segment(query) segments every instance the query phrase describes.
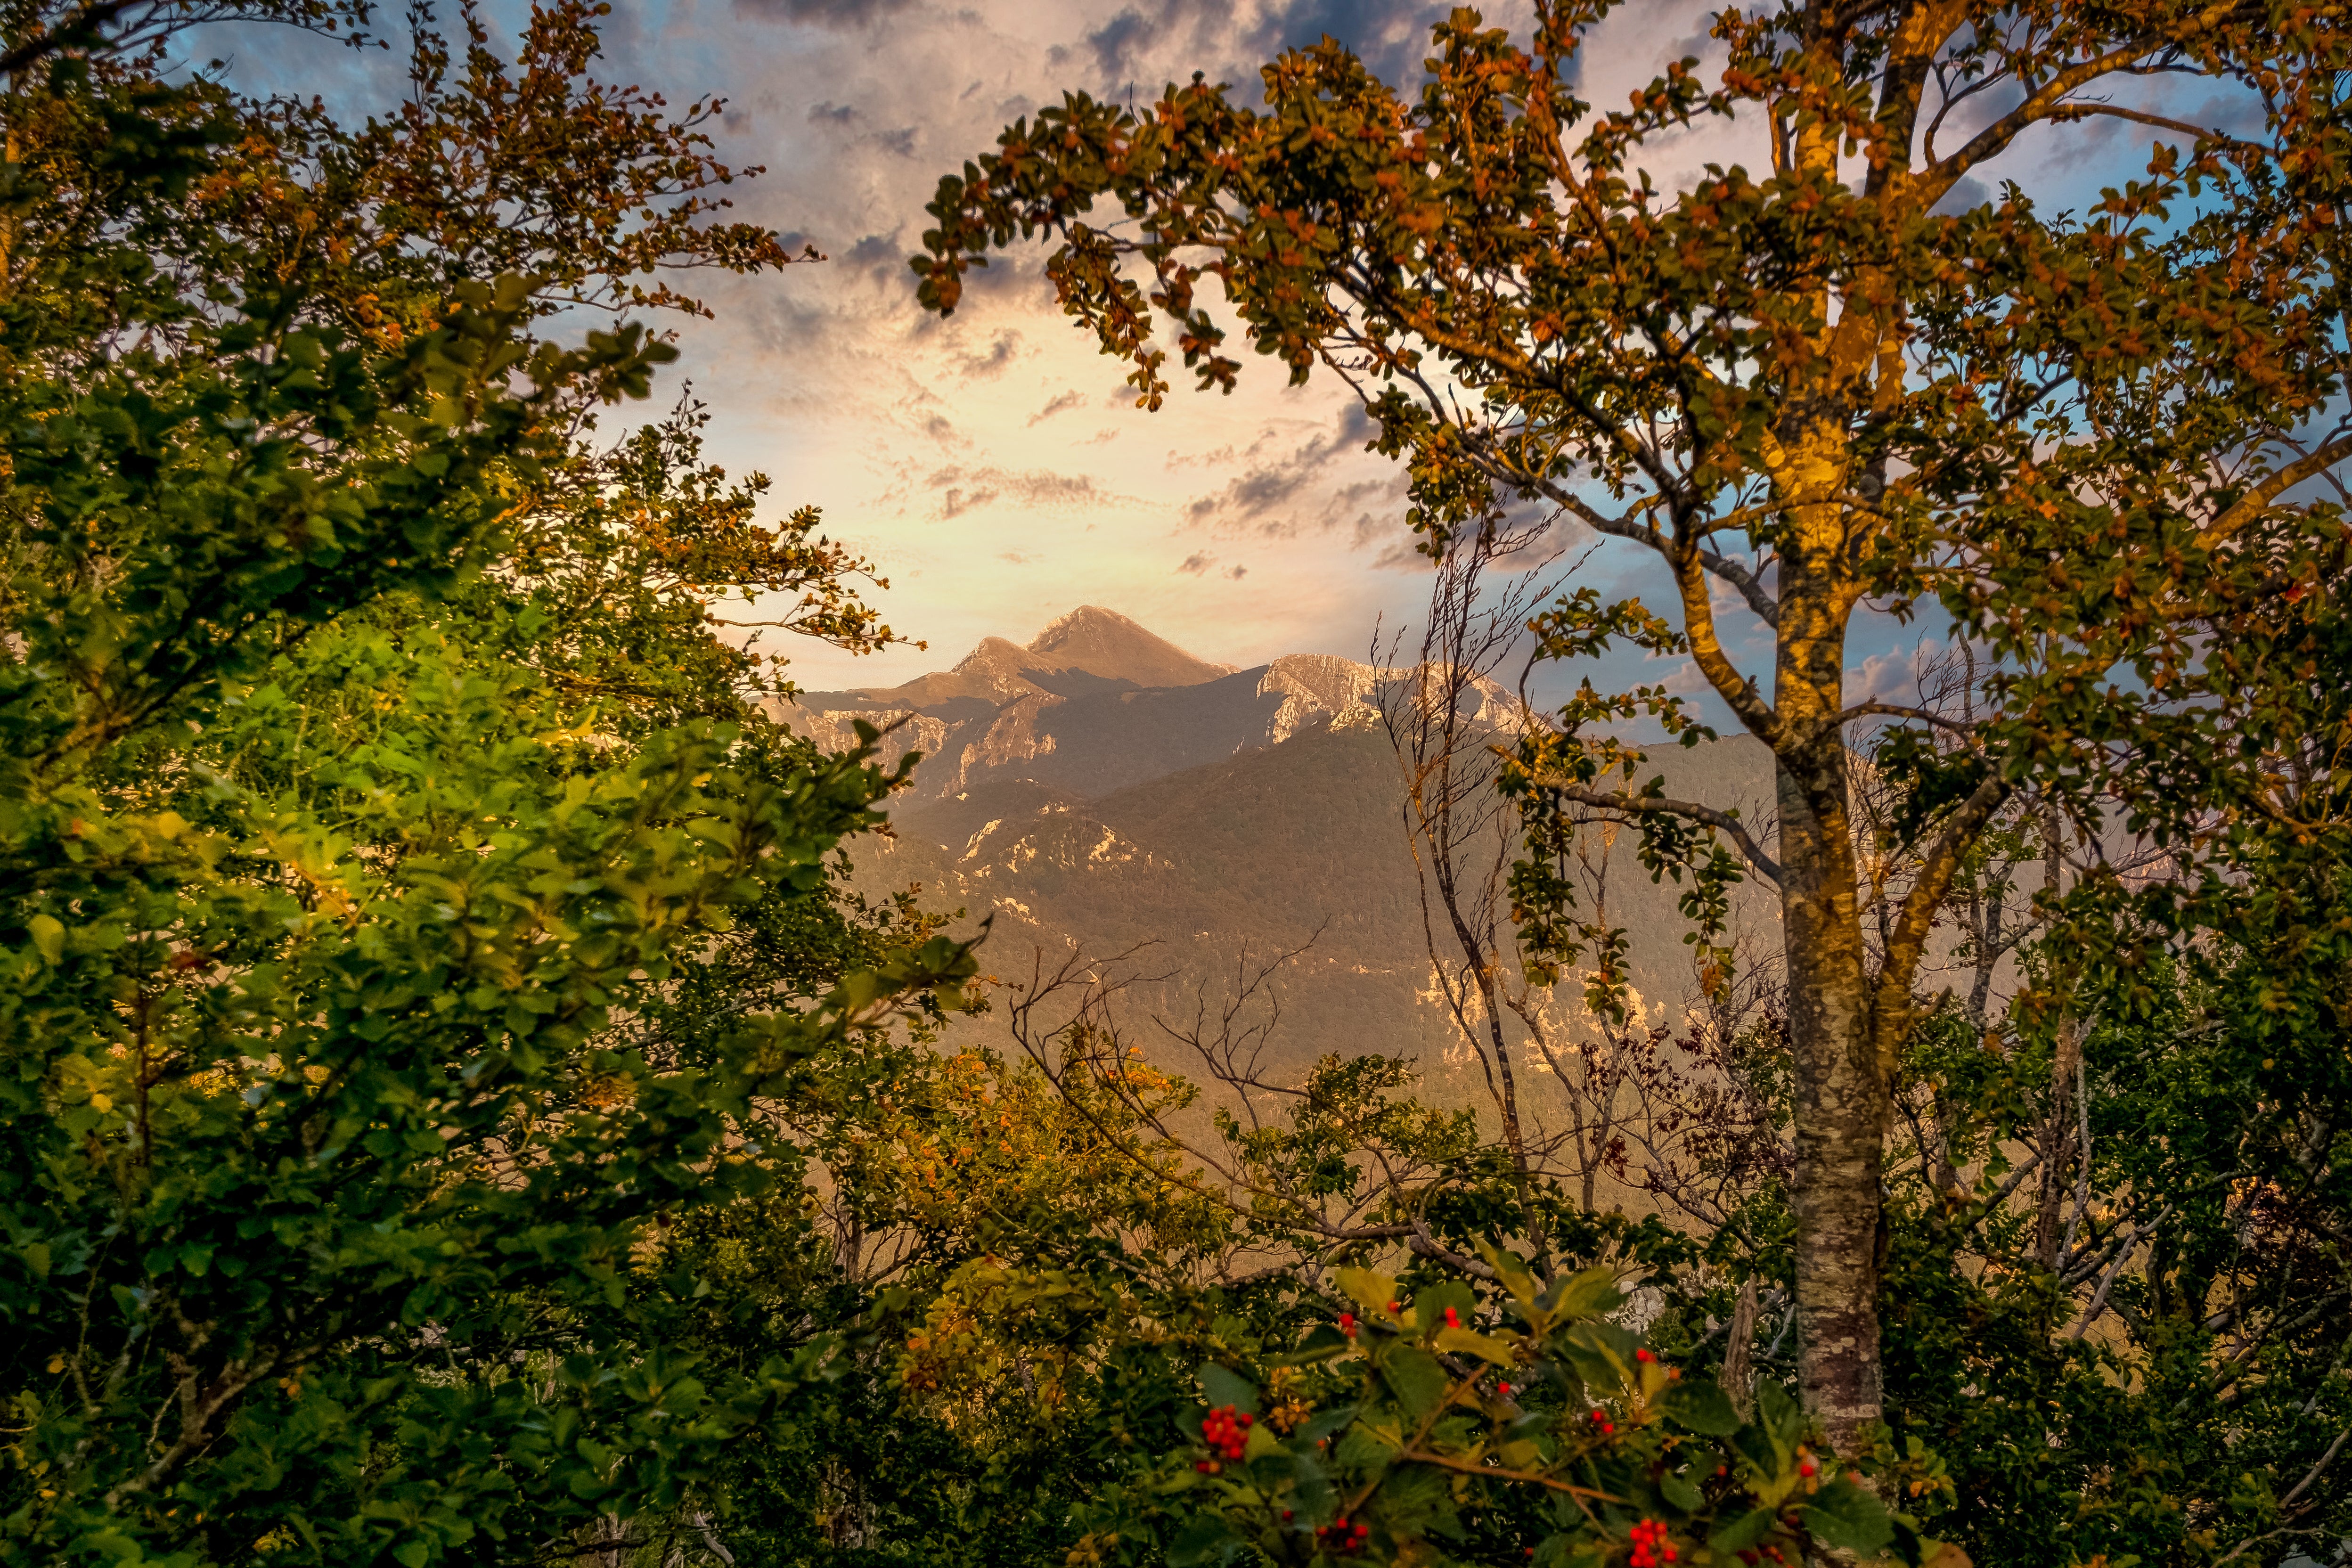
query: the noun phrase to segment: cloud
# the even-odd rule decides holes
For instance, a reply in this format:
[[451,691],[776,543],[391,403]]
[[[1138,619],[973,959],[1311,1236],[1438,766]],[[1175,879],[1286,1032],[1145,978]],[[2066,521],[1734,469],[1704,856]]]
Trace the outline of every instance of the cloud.
[[1908,648],[1897,647],[1869,655],[1859,667],[1847,669],[1843,686],[1848,702],[1881,701],[1917,702],[1924,679],[1930,678],[1946,648],[1940,640],[1922,637]]
[[[1195,498],[1185,510],[1193,524],[1244,529],[1268,537],[1293,537],[1311,525],[1326,529],[1340,526],[1345,514],[1357,510],[1369,497],[1394,493],[1401,481],[1392,472],[1376,479],[1339,483],[1330,470],[1360,452],[1377,428],[1358,403],[1346,405],[1333,432],[1311,437],[1275,460],[1256,463],[1216,493]],[[1230,451],[1212,455],[1211,461],[1231,461]]]
[[1000,329],[992,337],[985,350],[977,353],[962,353],[956,355],[956,367],[967,377],[985,379],[999,375],[1017,356],[1022,339],[1017,330]]
[[1208,552],[1196,552],[1185,559],[1176,569],[1178,573],[1198,576],[1205,574],[1214,563],[1215,557]]
[[808,111],[807,118],[810,124],[824,124],[847,125],[859,118],[859,112],[853,105],[839,105],[827,101],[814,106]]
[[1226,7],[1205,0],[1155,0],[1151,5],[1128,6],[1085,37],[1106,81],[1123,82],[1141,65],[1144,57],[1174,31],[1190,23],[1200,44],[1211,22],[1226,15]]
[[1010,470],[1000,467],[967,468],[952,464],[931,472],[923,482],[926,488],[944,493],[947,517],[971,510],[1003,496],[1028,507],[1133,506],[1133,499],[1102,490],[1089,476],[1063,474],[1045,469]]
[[[1129,0],[1114,15],[1082,37],[1105,90],[1116,93],[1132,83],[1140,90],[1201,70],[1213,79],[1242,84],[1244,97],[1255,99],[1261,66],[1287,48],[1311,47],[1328,35],[1356,53],[1375,74],[1394,86],[1409,89],[1422,80],[1433,26],[1447,15],[1452,0],[1265,0],[1254,7],[1237,7],[1223,0]],[[1057,70],[1070,62],[1076,50],[1057,45],[1048,52],[1048,65]]]
[[1028,426],[1033,427],[1043,421],[1069,409],[1082,405],[1087,400],[1084,394],[1073,390],[1063,393],[1053,399],[1027,421]]
[[1355,53],[1375,75],[1393,87],[1409,89],[1423,78],[1423,63],[1430,54],[1431,28],[1453,9],[1451,3],[1433,4],[1427,0],[1290,0],[1262,11],[1257,26],[1244,35],[1245,46],[1264,58],[1287,48],[1313,46],[1328,34]]
[[1932,210],[1938,216],[1955,216],[1987,203],[1991,195],[1984,183],[1969,174],[1961,178],[1940,198]]
[[852,29],[907,8],[913,0],[736,0],[736,13],[771,21],[837,29]]
[[1234,581],[1240,581],[1247,575],[1248,568],[1244,565],[1236,564],[1223,575]]
[[1374,569],[1419,574],[1433,571],[1435,563],[1433,559],[1418,551],[1418,537],[1399,538],[1388,545],[1372,563]]

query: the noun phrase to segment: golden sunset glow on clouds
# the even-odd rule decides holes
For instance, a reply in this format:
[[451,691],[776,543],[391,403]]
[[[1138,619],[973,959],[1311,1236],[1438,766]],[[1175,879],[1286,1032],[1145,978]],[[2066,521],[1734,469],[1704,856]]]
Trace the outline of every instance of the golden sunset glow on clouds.
[[[1179,389],[1156,414],[1137,409],[1120,371],[1058,312],[1035,246],[971,276],[963,306],[945,322],[919,310],[908,257],[919,247],[932,190],[1014,120],[1073,89],[1143,99],[1194,72],[1254,88],[1257,68],[1283,47],[1335,35],[1392,84],[1413,81],[1443,5],[1410,0],[615,0],[602,70],[664,90],[676,104],[715,92],[728,106],[709,129],[727,160],[766,172],[732,188],[737,210],[827,256],[774,276],[692,279],[718,319],[687,325],[666,395],[686,376],[712,410],[711,454],[732,469],[770,473],[775,511],[819,504],[831,532],[870,555],[892,586],[875,596],[896,630],[931,645],[857,660],[814,644],[787,648],[810,689],[891,684],[954,660],[985,635],[1022,639],[1082,603],[1112,606],[1204,658],[1247,666],[1294,651],[1364,657],[1378,616],[1412,618],[1423,591],[1395,466],[1362,450],[1370,427],[1346,387],[1324,377],[1300,389],[1253,354],[1233,396]],[[1716,56],[1702,3],[1634,0],[1588,37],[1580,83],[1592,102],[1614,105],[1676,58]],[[253,30],[237,71],[256,88],[364,95],[397,91],[396,54],[371,61]],[[1746,126],[1716,121],[1649,149],[1654,183],[1675,189],[1712,163],[1769,163]],[[1903,683],[1920,629],[1860,624],[1853,658],[1865,684]],[[1612,545],[1580,568],[1610,586],[1662,594],[1637,551]],[[1997,171],[2063,196],[2069,171],[2040,165],[2030,144]],[[2138,133],[2106,119],[2071,132],[2072,149]],[[1523,5],[1486,8],[1489,22],[1524,30]],[[1744,612],[1726,605],[1735,652]]]

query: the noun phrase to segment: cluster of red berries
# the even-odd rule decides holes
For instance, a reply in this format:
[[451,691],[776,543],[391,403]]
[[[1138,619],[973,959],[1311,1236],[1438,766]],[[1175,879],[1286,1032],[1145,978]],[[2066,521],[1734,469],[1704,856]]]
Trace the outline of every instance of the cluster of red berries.
[[1596,1408],[1589,1414],[1588,1418],[1598,1429],[1601,1436],[1613,1436],[1614,1430],[1613,1421],[1605,1409]]
[[1629,1561],[1631,1568],[1661,1568],[1676,1561],[1678,1552],[1669,1540],[1667,1526],[1661,1521],[1646,1519],[1633,1527],[1630,1532],[1633,1547]]
[[1343,1312],[1337,1319],[1338,1325],[1343,1334],[1351,1339],[1357,1336],[1357,1321],[1352,1313]]
[[[1202,1436],[1209,1447],[1228,1461],[1238,1461],[1243,1458],[1247,1431],[1254,1422],[1254,1415],[1230,1405],[1212,1412],[1202,1424]],[[1203,1473],[1215,1473],[1216,1466],[1213,1460],[1203,1460],[1195,1467]]]
[[1325,1549],[1336,1554],[1349,1554],[1360,1550],[1370,1538],[1370,1529],[1360,1522],[1351,1525],[1346,1519],[1340,1519],[1318,1529],[1316,1533],[1318,1541]]
[[1444,1310],[1443,1316],[1446,1328],[1460,1328],[1460,1323],[1457,1310],[1451,1306],[1447,1306]]

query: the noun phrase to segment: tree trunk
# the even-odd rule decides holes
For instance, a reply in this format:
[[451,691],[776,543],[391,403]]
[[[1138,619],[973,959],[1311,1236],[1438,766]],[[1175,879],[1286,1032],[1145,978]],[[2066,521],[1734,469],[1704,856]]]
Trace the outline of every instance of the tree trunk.
[[1843,806],[1843,758],[1817,759],[1813,780],[1798,780],[1785,763],[1780,771],[1785,952],[1790,991],[1789,1021],[1795,1071],[1795,1296],[1801,1332],[1800,1379],[1802,1399],[1840,1456],[1853,1456],[1858,1430],[1882,1415],[1875,1239],[1880,1218],[1884,1142],[1891,1106],[1871,1039],[1867,986],[1860,940],[1849,823]]
[[[1786,555],[1774,700],[1778,719],[1776,776],[1781,847],[1783,935],[1795,1084],[1795,1299],[1800,1332],[1801,1397],[1841,1457],[1855,1455],[1860,1429],[1881,1416],[1882,1384],[1876,1295],[1884,1147],[1891,1110],[1887,1075],[1873,1025],[1870,976],[1863,942],[1845,749],[1837,716],[1843,710],[1843,638],[1850,601],[1839,558],[1846,522],[1838,506],[1794,508],[1796,526]],[[1816,433],[1806,456],[1835,471],[1843,466],[1834,442]],[[1798,491],[1833,491],[1833,483],[1800,472]]]
[[1759,1308],[1757,1283],[1752,1278],[1741,1282],[1727,1331],[1727,1347],[1720,1381],[1742,1421],[1752,1418],[1755,1402],[1753,1381],[1753,1341]]

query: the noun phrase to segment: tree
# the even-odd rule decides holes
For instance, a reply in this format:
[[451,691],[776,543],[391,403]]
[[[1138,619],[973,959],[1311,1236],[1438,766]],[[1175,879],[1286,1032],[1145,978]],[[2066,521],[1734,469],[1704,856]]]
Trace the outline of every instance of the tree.
[[[1201,290],[1213,277],[1247,341],[1302,381],[1320,366],[1355,386],[1412,479],[1415,524],[1437,542],[1508,497],[1536,497],[1654,554],[1675,584],[1674,619],[1571,597],[1545,627],[1563,656],[1627,637],[1684,655],[1777,763],[1777,846],[1723,811],[1605,776],[1639,758],[1578,737],[1598,719],[1645,710],[1690,734],[1697,718],[1664,690],[1578,699],[1559,743],[1530,747],[1518,779],[1536,823],[1568,808],[1616,814],[1708,885],[1745,870],[1780,892],[1796,1093],[1796,1282],[1804,1401],[1843,1453],[1882,1413],[1877,1243],[1895,1066],[1919,1015],[1913,983],[1937,913],[1975,843],[2021,785],[2084,812],[2175,725],[2218,747],[2235,681],[2221,629],[2249,619],[2290,628],[2346,543],[2336,507],[2299,487],[2341,471],[2352,437],[2329,423],[2344,387],[2343,27],[2314,7],[1797,2],[1722,13],[1714,28],[1727,55],[1710,84],[1685,59],[1612,111],[1578,97],[1578,54],[1605,4],[1542,3],[1525,47],[1460,10],[1437,29],[1426,82],[1403,95],[1329,40],[1267,66],[1262,110],[1199,79],[1136,110],[1072,94],[941,184],[918,269],[927,307],[952,310],[966,270],[1023,235],[1058,239],[1046,268],[1067,311],[1132,366],[1139,403],[1156,406],[1168,388],[1156,311],[1202,386],[1231,386],[1241,367]],[[1923,791],[1883,943],[1864,924],[1848,733],[1859,722],[1950,728],[1957,721],[1847,694],[1846,647],[1857,616],[1934,607],[2000,672],[1998,709],[1966,728],[1968,751]],[[2028,142],[2072,137],[2091,158],[2105,119],[2156,132],[2156,149],[2082,212],[2042,210],[2016,184],[1975,195]],[[1660,190],[1639,163],[1646,147],[1713,120],[1752,132],[1761,170],[1711,164],[1683,189]],[[2247,130],[2198,126],[2123,100],[2146,79],[2212,83]],[[1750,616],[1769,644],[1769,668],[1746,668],[1718,614]],[[1548,962],[1573,956],[1573,921],[1535,929]]]
[[[705,223],[694,192],[726,174],[680,126],[587,79],[596,6],[564,4],[535,12],[515,93],[477,35],[468,96],[424,97],[392,141],[167,73],[162,47],[198,10],[103,5],[11,16],[5,113],[13,167],[0,332],[5,639],[0,639],[0,1232],[9,1429],[0,1488],[5,1552],[49,1561],[436,1563],[534,1557],[705,1502],[720,1453],[832,1366],[838,1324],[745,1366],[714,1365],[655,1331],[699,1281],[657,1262],[664,1226],[774,1185],[759,1106],[809,1058],[939,1007],[968,964],[958,947],[835,895],[836,846],[873,826],[894,781],[866,751],[823,757],[761,720],[746,700],[778,684],[713,615],[722,595],[791,590],[801,626],[857,647],[887,635],[842,580],[859,564],[814,535],[814,515],[759,527],[757,493],[698,462],[692,405],[601,452],[589,439],[597,410],[643,397],[672,351],[639,323],[547,342],[551,312],[618,280],[644,261],[767,266],[771,250]],[[494,224],[501,202],[558,188],[572,227]],[[400,144],[450,157],[451,183],[432,195]],[[572,175],[610,180],[633,211],[576,201]]]

